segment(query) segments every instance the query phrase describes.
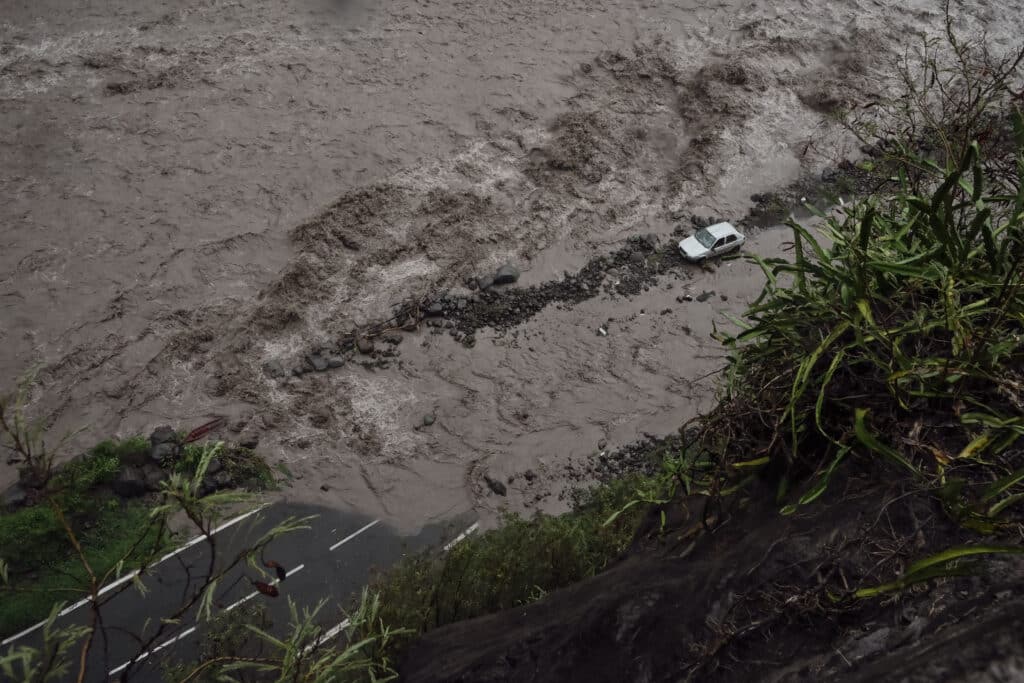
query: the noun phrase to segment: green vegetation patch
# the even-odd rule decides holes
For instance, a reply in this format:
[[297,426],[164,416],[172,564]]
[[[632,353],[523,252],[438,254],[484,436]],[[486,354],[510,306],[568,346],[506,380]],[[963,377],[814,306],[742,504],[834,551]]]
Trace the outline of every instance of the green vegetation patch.
[[[51,510],[42,506],[34,506],[0,519],[0,553],[19,561],[21,571],[16,574],[12,571],[10,584],[0,589],[0,637],[6,637],[44,619],[56,602],[72,603],[86,596],[89,578],[79,557],[75,555],[62,528],[55,526]],[[90,566],[99,577],[111,570],[125,556],[144,555],[162,544],[157,528],[149,526],[149,508],[139,504],[124,505],[111,497],[88,527],[78,537]],[[22,537],[21,541],[11,546],[12,531],[24,529],[27,523],[30,530],[34,528],[48,530],[44,539]],[[31,547],[44,554],[29,555],[21,551],[22,547]]]
[[508,514],[499,528],[465,539],[445,553],[428,553],[412,556],[376,578],[370,588],[379,594],[383,623],[421,633],[443,625],[539,600],[548,592],[597,574],[626,550],[633,538],[641,513],[635,507],[606,524],[610,517],[629,502],[640,481],[635,476],[600,486],[583,495],[573,511],[557,517],[540,514],[529,520]]
[[0,636],[7,636],[44,618],[57,601],[73,602],[83,597],[89,584],[89,578],[67,535],[65,524],[75,533],[95,573],[100,576],[111,570],[126,554],[142,556],[166,540],[149,521],[149,509],[140,503],[124,504],[105,487],[120,473],[123,461],[146,453],[149,441],[140,437],[125,440],[102,442],[83,456],[66,464],[55,473],[49,485],[50,499],[0,516],[0,555],[8,564],[10,584],[0,588]]

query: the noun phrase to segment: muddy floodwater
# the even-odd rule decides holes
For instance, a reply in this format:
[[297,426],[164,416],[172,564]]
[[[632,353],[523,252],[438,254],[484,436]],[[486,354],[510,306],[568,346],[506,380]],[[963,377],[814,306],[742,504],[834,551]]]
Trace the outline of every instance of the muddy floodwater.
[[[439,296],[480,297],[467,285],[509,263],[522,273],[514,287],[541,287],[573,275],[642,235],[660,250],[691,228],[691,217],[743,218],[755,193],[770,192],[860,154],[830,113],[870,102],[891,87],[892,60],[943,24],[939,1],[519,0],[180,0],[0,0],[0,386],[9,388],[26,369],[39,369],[32,408],[57,433],[80,428],[77,446],[170,424],[186,430],[217,416],[274,462],[296,475],[282,496],[380,515],[408,529],[473,508],[490,518],[501,509],[559,511],[589,460],[648,435],[665,435],[713,403],[724,351],[709,337],[758,294],[760,270],[745,261],[656,269],[645,253],[606,267],[588,294],[547,301],[455,335],[452,319],[397,327],[365,353],[344,354],[338,340],[393,316],[395,305]],[[957,3],[956,25],[969,33],[986,29],[996,51],[1018,42],[1019,10],[1012,1]],[[785,253],[786,231],[767,229],[753,232],[746,251],[769,256]],[[309,353],[336,348],[335,367],[305,373]],[[656,271],[631,290],[620,284],[648,268]],[[14,468],[0,463],[2,485],[14,480]]]

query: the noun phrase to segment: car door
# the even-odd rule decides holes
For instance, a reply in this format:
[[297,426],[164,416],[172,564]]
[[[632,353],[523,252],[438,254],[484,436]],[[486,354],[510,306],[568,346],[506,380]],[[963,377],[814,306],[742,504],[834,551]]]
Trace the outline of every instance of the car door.
[[726,243],[727,237],[722,237],[717,240],[714,244],[711,251],[713,255],[718,255],[722,253],[728,248]]

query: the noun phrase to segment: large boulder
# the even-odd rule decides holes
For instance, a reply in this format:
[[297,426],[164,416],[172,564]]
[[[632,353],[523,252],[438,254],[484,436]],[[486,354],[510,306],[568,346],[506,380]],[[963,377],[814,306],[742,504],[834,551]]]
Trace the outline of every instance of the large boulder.
[[168,426],[160,426],[150,435],[150,459],[155,463],[162,466],[172,463],[179,458],[182,452],[182,445],[180,437],[174,429]]
[[111,487],[116,494],[124,498],[131,498],[141,496],[145,494],[151,489],[148,481],[146,472],[142,468],[136,467],[127,467],[122,470],[117,479],[112,482]]
[[9,488],[4,492],[0,501],[2,508],[9,510],[14,510],[26,504],[28,497],[26,490],[20,484],[16,484]]
[[493,279],[493,283],[496,285],[503,285],[515,283],[520,278],[520,272],[516,267],[510,264],[507,264],[498,269]]

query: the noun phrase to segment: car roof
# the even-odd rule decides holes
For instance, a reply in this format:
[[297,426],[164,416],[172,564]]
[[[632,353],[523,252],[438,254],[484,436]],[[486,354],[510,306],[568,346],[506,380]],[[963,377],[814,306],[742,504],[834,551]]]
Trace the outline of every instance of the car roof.
[[727,222],[723,222],[707,227],[706,229],[710,234],[716,238],[720,238],[729,235],[738,234],[738,232],[734,226]]

